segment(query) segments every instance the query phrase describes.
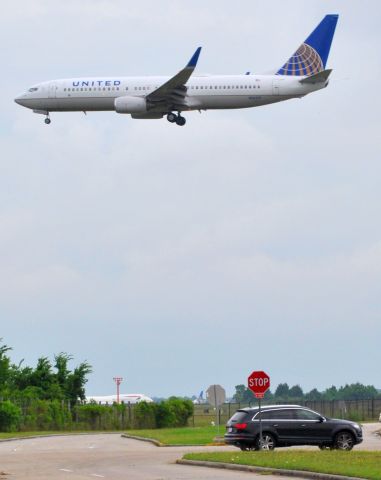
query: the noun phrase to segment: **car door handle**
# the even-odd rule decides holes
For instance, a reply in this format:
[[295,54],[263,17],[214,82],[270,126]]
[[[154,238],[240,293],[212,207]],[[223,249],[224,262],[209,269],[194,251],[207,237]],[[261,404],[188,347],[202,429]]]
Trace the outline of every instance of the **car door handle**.
[[278,427],[278,424],[273,424],[274,427]]
[[306,424],[302,424],[301,427],[306,427]]

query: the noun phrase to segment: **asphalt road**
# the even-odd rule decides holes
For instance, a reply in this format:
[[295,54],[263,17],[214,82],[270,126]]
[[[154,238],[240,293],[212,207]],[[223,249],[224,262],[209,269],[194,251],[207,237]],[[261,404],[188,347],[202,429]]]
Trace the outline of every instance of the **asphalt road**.
[[[231,480],[247,479],[260,476],[252,473],[235,472],[198,467],[178,465],[173,462],[188,451],[223,450],[238,451],[230,447],[182,447],[160,448],[144,442],[123,438],[118,434],[62,436],[4,442],[0,442],[0,471],[7,475],[0,475],[1,480],[8,479],[48,480],[103,478],[113,480],[125,479],[164,480],[212,479]],[[380,428],[380,424],[369,424],[364,427],[365,438],[364,443],[355,449],[381,449],[381,438],[372,434],[376,429]],[[281,477],[266,475],[267,480],[279,479]]]

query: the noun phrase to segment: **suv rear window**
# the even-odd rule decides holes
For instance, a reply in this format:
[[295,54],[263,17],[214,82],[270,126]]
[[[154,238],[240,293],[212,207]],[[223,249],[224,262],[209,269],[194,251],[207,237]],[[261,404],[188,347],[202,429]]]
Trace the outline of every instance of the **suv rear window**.
[[248,413],[249,412],[243,411],[238,411],[231,417],[230,422],[242,422],[246,417]]

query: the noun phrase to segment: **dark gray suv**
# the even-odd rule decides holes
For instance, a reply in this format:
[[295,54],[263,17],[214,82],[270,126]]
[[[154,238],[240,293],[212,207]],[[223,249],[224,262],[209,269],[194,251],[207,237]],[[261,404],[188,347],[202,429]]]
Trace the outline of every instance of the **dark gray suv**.
[[[279,447],[302,445],[315,445],[322,449],[331,448],[343,450],[351,450],[355,444],[362,443],[362,429],[360,425],[354,422],[325,417],[316,412],[304,407],[296,405],[274,405],[270,406],[263,406],[261,410],[262,430],[262,449],[269,450]],[[225,443],[236,446],[244,450],[260,450],[259,425],[259,408],[244,408],[239,410],[231,417],[226,426]]]

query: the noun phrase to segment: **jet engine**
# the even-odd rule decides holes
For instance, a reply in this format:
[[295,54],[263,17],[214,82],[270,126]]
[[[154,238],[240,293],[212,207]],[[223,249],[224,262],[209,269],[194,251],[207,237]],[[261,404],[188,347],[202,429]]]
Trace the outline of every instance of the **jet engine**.
[[116,98],[114,103],[115,109],[117,113],[128,114],[138,113],[142,113],[147,111],[147,107],[146,100],[140,97],[126,96]]

